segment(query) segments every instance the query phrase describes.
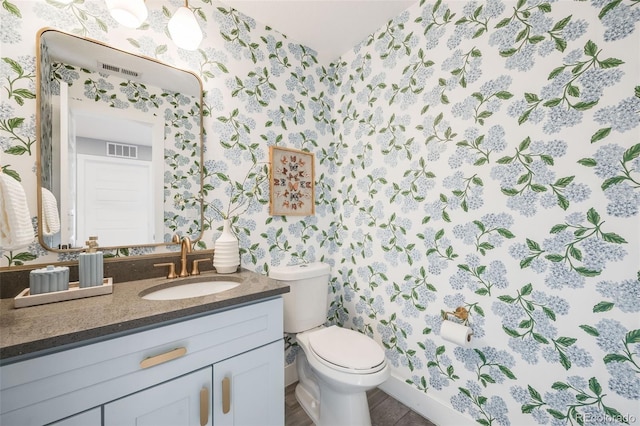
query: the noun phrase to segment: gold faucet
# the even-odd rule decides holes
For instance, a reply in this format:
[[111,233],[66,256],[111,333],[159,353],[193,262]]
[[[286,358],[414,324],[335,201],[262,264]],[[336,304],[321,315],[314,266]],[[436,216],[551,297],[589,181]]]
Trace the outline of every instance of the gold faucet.
[[192,270],[190,274],[188,271],[187,254],[192,252],[192,241],[187,237],[185,237],[181,240],[177,234],[172,237],[172,242],[181,244],[181,252],[180,256],[181,258],[180,273],[176,274],[175,264],[172,262],[153,264],[157,267],[168,266],[168,274],[166,278],[173,279],[180,277],[187,277],[191,275],[200,275],[199,264],[204,261],[211,261],[211,257],[196,259],[192,260]]
[[191,242],[189,238],[185,236],[181,242],[181,265],[180,270],[179,277],[185,277],[189,276],[189,272],[187,270],[187,254],[191,252]]

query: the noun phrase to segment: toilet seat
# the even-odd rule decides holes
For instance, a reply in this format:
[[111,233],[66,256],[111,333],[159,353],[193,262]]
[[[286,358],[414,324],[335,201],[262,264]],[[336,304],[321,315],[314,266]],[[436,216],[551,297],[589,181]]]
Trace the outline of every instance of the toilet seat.
[[386,361],[384,352],[377,342],[367,336],[356,331],[335,326],[332,326],[310,333],[308,337],[309,347],[318,360],[322,363],[333,369],[353,374],[370,374],[379,371],[385,367]]

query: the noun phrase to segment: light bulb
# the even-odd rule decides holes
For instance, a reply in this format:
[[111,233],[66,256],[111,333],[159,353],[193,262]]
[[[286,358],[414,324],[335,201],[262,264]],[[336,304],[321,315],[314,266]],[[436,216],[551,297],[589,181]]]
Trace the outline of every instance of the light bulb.
[[182,6],[172,16],[168,23],[168,29],[172,39],[177,46],[186,50],[196,50],[201,42],[203,37],[202,32],[195,16],[191,10],[188,7]]
[[148,10],[143,0],[105,0],[108,9],[112,17],[119,23],[124,26],[131,28],[138,28],[146,19],[148,15]]

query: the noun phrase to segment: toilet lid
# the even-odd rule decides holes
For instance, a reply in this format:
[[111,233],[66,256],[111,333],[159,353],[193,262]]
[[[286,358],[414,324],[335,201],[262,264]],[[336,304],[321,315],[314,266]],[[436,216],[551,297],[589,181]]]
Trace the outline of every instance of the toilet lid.
[[352,370],[368,370],[381,364],[385,361],[385,357],[384,352],[378,344],[372,339],[356,331],[335,326],[332,326],[313,333],[309,336],[309,344],[314,353],[323,359],[333,364]]

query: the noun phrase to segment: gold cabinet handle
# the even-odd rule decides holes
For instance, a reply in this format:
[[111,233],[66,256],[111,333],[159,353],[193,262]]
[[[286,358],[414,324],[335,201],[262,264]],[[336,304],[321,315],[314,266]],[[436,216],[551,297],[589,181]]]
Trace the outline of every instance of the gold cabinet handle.
[[231,382],[230,378],[226,377],[222,380],[222,408],[223,414],[227,414],[230,410],[231,404]]
[[183,356],[187,353],[187,349],[184,347],[180,347],[170,351],[154,356],[143,359],[140,363],[140,367],[144,369],[158,365],[175,359]]
[[205,426],[208,424],[209,410],[209,392],[207,388],[203,387],[200,392],[200,425]]

